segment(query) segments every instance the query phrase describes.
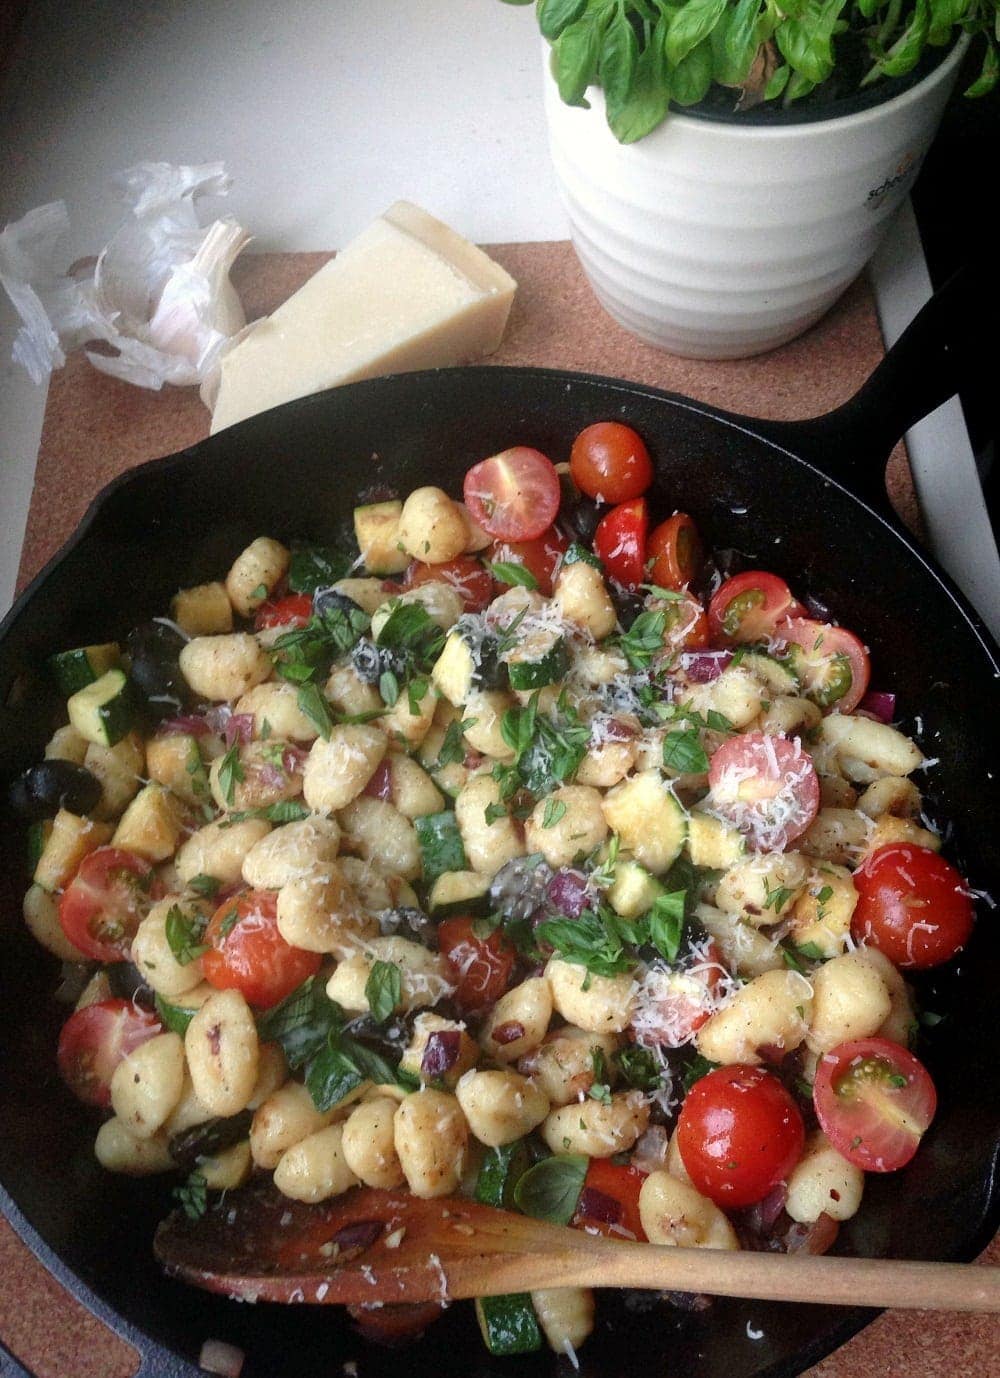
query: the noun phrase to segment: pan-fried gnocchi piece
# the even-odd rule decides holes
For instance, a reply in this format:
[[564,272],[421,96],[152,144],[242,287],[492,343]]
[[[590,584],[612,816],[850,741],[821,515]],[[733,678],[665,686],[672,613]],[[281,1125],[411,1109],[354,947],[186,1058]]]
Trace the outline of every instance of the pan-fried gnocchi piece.
[[392,805],[405,817],[410,820],[440,812],[445,808],[445,799],[431,777],[417,760],[394,750],[388,755],[389,779]]
[[185,1058],[183,1041],[177,1033],[165,1032],[146,1041],[125,1056],[115,1069],[111,1079],[111,1103],[115,1114],[130,1134],[140,1138],[149,1138],[161,1128],[180,1100],[184,1083]]
[[480,1036],[484,1050],[492,1059],[502,1063],[512,1063],[540,1046],[543,1040],[552,1017],[553,1005],[552,993],[548,979],[544,976],[525,980],[501,997],[494,1006],[483,1028]]
[[415,1196],[426,1199],[453,1194],[460,1182],[468,1143],[469,1129],[460,1105],[453,1095],[427,1088],[406,1096],[394,1113],[394,1145],[409,1189]]
[[254,1018],[243,996],[235,990],[220,990],[206,1000],[189,1024],[184,1041],[187,1061],[196,1095],[214,1115],[224,1116],[233,1115],[248,1105],[257,1080],[259,1057],[259,1045]]
[[634,1001],[635,982],[629,974],[610,976],[590,973],[580,965],[553,958],[547,964],[545,973],[550,985],[554,1007],[562,1017],[579,1028],[595,1033],[619,1033],[629,1025]]
[[807,860],[795,851],[781,853],[757,853],[733,866],[721,878],[716,889],[715,904],[717,908],[740,917],[749,924],[760,927],[778,922],[792,906],[805,885],[809,870]]
[[170,610],[171,617],[188,637],[204,636],[229,633],[233,627],[233,607],[224,583],[216,581],[180,590],[171,601]]
[[365,950],[340,962],[328,981],[327,992],[330,998],[352,1011],[365,1012],[369,1011],[369,1001],[365,989],[372,966],[377,962],[389,963],[399,968],[401,989],[398,1010],[405,1011],[432,1006],[453,990],[445,960],[419,943],[400,937],[374,937],[365,943]]
[[421,856],[417,835],[412,822],[387,801],[361,795],[339,812],[338,819],[343,832],[342,846],[346,850],[356,853],[382,871],[412,880],[420,876]]
[[884,813],[874,819],[864,850],[867,855],[891,843],[905,843],[922,847],[936,852],[941,849],[941,838],[939,834],[914,823],[911,819]]
[[872,820],[863,813],[853,808],[822,807],[813,822],[798,841],[799,849],[811,857],[843,865],[856,865],[866,848],[874,826]]
[[541,1127],[542,1136],[553,1153],[578,1153],[597,1158],[607,1158],[632,1148],[649,1123],[650,1107],[645,1097],[635,1090],[612,1095],[608,1103],[591,1099],[558,1107],[545,1118]]
[[151,988],[168,1001],[179,997],[196,988],[203,979],[201,957],[195,957],[184,965],[177,959],[167,937],[167,920],[172,911],[177,911],[185,919],[206,922],[210,914],[210,906],[199,900],[171,894],[156,903],[139,925],[131,945],[131,959]]
[[920,793],[913,781],[905,777],[885,776],[869,784],[857,801],[858,810],[875,819],[887,814],[900,818],[913,820],[919,817],[923,807]]
[[404,1182],[404,1174],[395,1148],[394,1117],[398,1102],[388,1097],[376,1097],[360,1104],[351,1111],[343,1127],[341,1150],[348,1169],[366,1186],[387,1189],[398,1187]]
[[739,1063],[758,1064],[763,1060],[760,1049],[775,1048],[788,1052],[799,1046],[810,1028],[813,999],[811,983],[798,972],[787,970],[766,971],[735,991],[721,1008],[698,1030],[695,1040],[699,1052],[710,1061],[727,1064]]
[[789,1177],[785,1208],[792,1219],[800,1223],[814,1223],[822,1213],[838,1221],[844,1221],[856,1214],[860,1206],[864,1187],[864,1172],[849,1162],[833,1147],[820,1130],[816,1130],[806,1141],[802,1156]]
[[608,837],[609,829],[602,806],[602,796],[596,788],[582,785],[567,785],[555,790],[537,803],[525,826],[525,842],[529,852],[540,852],[550,866],[557,868],[570,865],[595,849]]
[[617,615],[600,570],[583,560],[561,567],[555,583],[553,601],[565,620],[584,630],[598,642],[615,630]]
[[237,701],[234,711],[237,716],[249,716],[253,718],[253,736],[269,740],[286,740],[306,743],[314,741],[319,734],[316,724],[299,706],[297,687],[286,681],[271,680],[253,687]]
[[625,741],[608,738],[596,744],[592,741],[576,775],[576,784],[608,789],[622,781],[636,763],[638,750],[636,738],[632,736]]
[[242,862],[242,879],[252,888],[280,890],[283,886],[323,869],[338,856],[340,842],[340,829],[336,820],[318,814],[274,829],[251,847]]
[[516,702],[513,695],[505,691],[495,690],[474,691],[467,696],[463,714],[464,727],[463,734],[466,742],[471,749],[496,760],[507,762],[513,760],[514,752],[503,736],[501,727],[504,716]]
[[462,509],[440,488],[429,486],[413,490],[404,501],[397,534],[403,549],[416,560],[431,564],[444,563],[463,553],[469,538],[469,531]]
[[95,1157],[106,1170],[119,1174],[138,1177],[158,1174],[175,1170],[176,1165],[170,1153],[166,1136],[162,1134],[140,1137],[134,1134],[115,1116],[100,1126],[95,1143]]
[[530,1296],[539,1324],[552,1351],[561,1355],[575,1352],[593,1331],[595,1316],[594,1296],[589,1288],[565,1287],[532,1290]]
[[[453,1089],[462,1075],[476,1065],[480,1056],[480,1048],[460,1022],[448,1019],[436,1013],[425,1011],[414,1018],[412,1038],[400,1061],[400,1069],[423,1081],[440,1079],[448,1089]],[[424,1073],[423,1062],[430,1041],[434,1035],[457,1035],[458,1047],[453,1063],[437,1077],[429,1077]]]
[[711,1248],[735,1251],[740,1247],[735,1231],[725,1215],[712,1201],[700,1195],[692,1185],[664,1171],[650,1173],[642,1184],[639,1197],[640,1218],[648,1239],[652,1244],[694,1248]]
[[847,868],[827,862],[813,871],[806,885],[800,892],[791,910],[791,940],[798,948],[806,950],[807,955],[833,958],[843,951],[847,943],[853,914],[858,897],[851,875]]
[[613,1057],[619,1046],[620,1040],[615,1033],[596,1033],[569,1024],[549,1033],[539,1047],[521,1059],[519,1070],[530,1076],[554,1106],[568,1105],[586,1096],[595,1081],[595,1066],[604,1066],[607,1075],[612,1075]]
[[734,665],[727,668],[715,679],[706,684],[694,685],[681,692],[680,702],[704,716],[709,712],[721,713],[738,730],[747,728],[759,714],[765,697],[765,691],[759,680],[743,666]]
[[315,1204],[341,1194],[360,1181],[347,1164],[343,1151],[344,1125],[337,1123],[317,1131],[286,1150],[275,1167],[273,1177],[275,1187],[284,1195],[292,1199]]
[[324,695],[335,712],[348,716],[362,716],[373,713],[380,713],[384,708],[383,700],[376,687],[360,679],[352,664],[333,666],[324,688]]
[[862,951],[845,953],[821,964],[812,974],[813,1002],[807,1037],[808,1046],[814,1051],[825,1052],[843,1042],[868,1037],[876,1033],[891,1013],[891,997],[885,981]]
[[343,1106],[339,1105],[323,1112],[317,1110],[307,1089],[301,1082],[289,1080],[263,1100],[255,1111],[251,1125],[250,1142],[253,1161],[260,1168],[272,1170],[287,1150],[334,1121]]
[[919,748],[901,732],[891,726],[867,718],[833,713],[823,718],[820,728],[820,739],[835,749],[843,771],[851,779],[860,780],[907,776],[920,765],[923,758]]
[[472,870],[493,875],[507,862],[526,853],[526,846],[516,822],[506,813],[487,822],[487,809],[502,807],[499,784],[491,775],[473,777],[461,790],[455,802],[456,818],[469,864]]
[[490,1147],[498,1147],[523,1137],[540,1124],[549,1112],[550,1102],[533,1081],[510,1069],[488,1070],[470,1070],[458,1082],[455,1093],[473,1135],[482,1143]]
[[214,821],[197,830],[180,846],[175,859],[177,872],[184,883],[190,883],[195,877],[204,875],[214,878],[222,887],[239,883],[245,858],[253,847],[271,831],[271,825],[263,819],[251,818],[231,823],[223,820]]
[[179,658],[180,668],[191,690],[199,697],[217,702],[236,700],[269,678],[272,668],[271,659],[255,636],[245,631],[215,636],[192,638],[181,650]]
[[81,962],[85,957],[74,945],[65,934],[59,920],[59,908],[55,898],[38,884],[34,882],[25,893],[22,908],[25,924],[37,942],[54,956],[65,962]]
[[302,876],[296,876],[280,888],[277,901],[277,928],[286,942],[305,951],[344,956],[353,952],[363,940],[374,934],[376,927],[374,920],[362,908],[339,863],[331,860]]
[[267,599],[288,570],[290,559],[290,552],[275,539],[260,536],[238,556],[231,567],[225,581],[225,588],[233,608],[243,617],[250,617],[259,605]]
[[760,975],[764,972],[783,968],[785,964],[778,942],[745,920],[741,914],[731,914],[701,902],[696,908],[696,916],[721,950],[724,963],[731,972],[747,980]]
[[331,727],[328,739],[314,742],[305,765],[303,775],[303,796],[308,807],[317,812],[329,814],[344,808],[361,793],[385,755],[388,745],[386,734],[372,724],[344,724]]

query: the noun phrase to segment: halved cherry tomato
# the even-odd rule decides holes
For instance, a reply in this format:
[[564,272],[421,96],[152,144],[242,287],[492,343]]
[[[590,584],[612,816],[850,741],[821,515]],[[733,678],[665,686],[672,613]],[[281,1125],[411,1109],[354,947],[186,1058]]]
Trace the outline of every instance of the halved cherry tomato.
[[59,907],[59,923],[69,941],[88,958],[105,963],[114,963],[128,960],[132,940],[139,925],[163,890],[149,862],[135,853],[121,848],[101,847],[85,857],[76,874],[61,896]]
[[[496,542],[487,553],[486,557],[492,565],[508,563],[523,566],[536,578],[539,593],[548,598],[552,593],[555,568],[569,545],[565,537],[556,527],[551,527],[534,540],[519,542]],[[495,590],[499,594],[512,586],[498,578],[495,581]]]
[[445,958],[457,987],[455,998],[460,1007],[467,1012],[480,1011],[495,1003],[508,989],[516,958],[515,950],[499,930],[495,930],[486,937],[478,937],[474,930],[472,917],[457,916],[445,920],[438,927],[439,948]]
[[647,447],[636,431],[621,422],[596,422],[579,433],[573,442],[570,459],[571,476],[581,492],[594,499],[611,504],[622,503],[641,496],[653,481],[654,471]]
[[710,939],[690,960],[672,970],[663,972],[642,1004],[643,1016],[639,1027],[633,1027],[633,1035],[638,1043],[649,1046],[681,1047],[690,1042],[697,1031],[709,1018],[715,1006],[714,997],[726,972],[720,948]]
[[684,589],[697,574],[703,559],[703,549],[701,539],[693,518],[679,511],[654,529],[647,542],[647,560],[651,562],[648,581],[661,587],[672,589]]
[[710,600],[708,615],[713,639],[720,645],[749,644],[768,639],[779,619],[789,616],[794,600],[788,585],[776,575],[753,569],[731,577],[722,584]]
[[416,1339],[436,1320],[443,1314],[445,1303],[434,1301],[417,1303],[376,1303],[371,1305],[353,1304],[347,1307],[348,1314],[355,1323],[355,1328],[365,1340],[392,1348],[407,1344]]
[[77,1098],[88,1104],[105,1108],[110,1105],[110,1082],[115,1069],[127,1054],[162,1031],[162,1026],[155,1015],[138,1007],[130,1000],[110,999],[89,1005],[71,1015],[61,1030],[57,1053],[57,1061],[60,1075]]
[[663,600],[652,599],[651,606],[666,613],[663,637],[665,647],[672,652],[687,650],[700,650],[709,646],[710,638],[708,618],[700,602],[692,595],[685,592],[678,598]]
[[852,920],[852,933],[856,940],[877,947],[899,968],[931,968],[949,960],[966,944],[973,928],[974,913],[967,883],[955,867],[930,849],[908,843],[894,843],[876,849],[853,874],[859,898]]
[[461,598],[465,612],[481,612],[493,598],[493,581],[489,572],[480,561],[469,555],[461,555],[450,561],[438,564],[429,564],[413,560],[405,574],[405,584],[407,588],[434,581],[444,582],[454,588]]
[[814,765],[798,739],[790,739],[755,731],[734,736],[720,746],[711,757],[709,772],[710,795],[713,809],[731,820],[757,850],[781,850],[807,830],[819,810],[820,788]]
[[210,948],[201,957],[205,980],[218,989],[236,989],[255,1007],[265,1009],[278,1003],[319,970],[322,956],[290,945],[279,933],[276,920],[277,896],[275,891],[250,890],[221,904],[212,916],[203,939]]
[[834,708],[841,713],[850,713],[859,704],[867,689],[870,675],[870,660],[864,645],[854,634],[844,628],[802,617],[789,616],[777,623],[773,635],[793,647],[793,667],[800,678],[804,694],[822,708]]
[[312,596],[307,594],[291,594],[278,599],[264,601],[257,609],[254,620],[254,627],[256,631],[280,627],[297,628],[304,627],[310,620],[312,613]]
[[484,460],[470,468],[465,476],[463,488],[464,500],[474,519],[488,534],[499,540],[523,541],[537,538],[553,523],[558,511],[561,492],[558,475],[552,462],[539,451],[526,447],[514,447]]
[[935,1086],[924,1065],[907,1050],[885,1038],[875,1037],[844,1042],[821,1056],[815,1075],[813,1094],[817,1116],[824,1133],[842,1157],[868,1172],[890,1172],[905,1166],[915,1154],[921,1138],[933,1119],[937,1102]]
[[646,543],[648,527],[648,507],[645,499],[641,497],[615,507],[600,520],[594,536],[593,549],[600,559],[608,576],[627,589],[636,590],[645,580]]
[[639,1213],[639,1193],[647,1174],[630,1165],[618,1165],[607,1159],[591,1159],[577,1206],[571,1222],[574,1227],[613,1238],[647,1241]]
[[723,1208],[749,1206],[762,1199],[779,1182],[786,1178],[801,1156],[805,1135],[803,1119],[791,1095],[776,1077],[761,1068],[739,1064],[717,1068],[695,1082],[682,1104],[676,1131],[680,1155],[696,1189]]

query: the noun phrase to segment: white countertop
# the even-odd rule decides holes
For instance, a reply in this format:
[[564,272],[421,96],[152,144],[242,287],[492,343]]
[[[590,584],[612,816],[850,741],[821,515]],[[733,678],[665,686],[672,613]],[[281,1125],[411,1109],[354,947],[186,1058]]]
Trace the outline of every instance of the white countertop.
[[[382,0],[379,5],[313,0],[282,7],[256,0],[211,5],[199,0],[35,0],[0,90],[1,225],[50,200],[65,199],[72,219],[65,261],[100,250],[123,216],[108,187],[111,174],[143,159],[196,163],[223,159],[236,183],[224,207],[253,232],[257,249],[328,249],[343,244],[393,200],[415,200],[476,242],[565,239],[569,234],[548,161],[542,109],[537,30],[530,10],[492,0]],[[1000,566],[959,404],[954,399],[907,435],[917,486],[936,554],[1000,635]],[[0,545],[0,611],[12,597],[46,398],[9,360],[17,318],[0,292],[0,511],[5,539]],[[912,211],[906,206],[872,269],[885,336],[891,344],[930,292]]]

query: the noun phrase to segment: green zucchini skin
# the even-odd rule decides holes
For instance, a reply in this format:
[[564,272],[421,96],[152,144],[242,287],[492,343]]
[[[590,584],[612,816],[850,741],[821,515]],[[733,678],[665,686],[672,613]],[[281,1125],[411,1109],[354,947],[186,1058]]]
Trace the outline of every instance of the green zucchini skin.
[[119,669],[111,669],[71,696],[67,703],[70,722],[88,741],[98,745],[113,746],[129,733],[135,725],[137,716],[133,689],[125,673]]
[[120,662],[120,649],[117,643],[107,643],[100,645],[84,646],[57,653],[50,657],[48,663],[64,696],[68,698],[98,679],[108,670],[117,667]]
[[475,1308],[482,1336],[490,1353],[500,1357],[534,1352],[542,1348],[542,1338],[532,1300],[529,1293],[516,1293],[476,1299]]

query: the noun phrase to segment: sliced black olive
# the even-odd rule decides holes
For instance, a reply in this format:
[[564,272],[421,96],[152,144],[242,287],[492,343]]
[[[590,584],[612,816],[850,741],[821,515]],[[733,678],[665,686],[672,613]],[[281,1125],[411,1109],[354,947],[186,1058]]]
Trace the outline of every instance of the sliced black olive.
[[338,611],[346,615],[355,612],[363,612],[359,604],[346,595],[331,587],[317,590],[313,599],[313,616],[320,616],[333,611]]
[[427,914],[420,909],[409,907],[401,907],[381,912],[377,917],[382,936],[399,936],[418,942],[433,950],[437,949],[437,933],[436,926]]
[[621,586],[611,581],[609,588],[618,619],[624,631],[628,631],[644,607],[643,597],[624,590]]
[[581,542],[589,548],[593,540],[597,527],[605,510],[590,499],[581,496],[563,508],[559,515],[559,523],[571,540]]
[[504,864],[496,874],[491,883],[489,893],[490,902],[493,909],[502,913],[508,920],[523,921],[528,919],[545,904],[549,884],[554,874],[553,870],[537,856],[533,857],[516,858]]
[[253,1111],[246,1109],[233,1116],[213,1118],[174,1135],[169,1139],[168,1152],[182,1172],[191,1172],[196,1168],[200,1159],[212,1156],[239,1143],[248,1137],[253,1116]]
[[154,718],[162,718],[177,713],[190,699],[190,692],[179,666],[179,657],[185,643],[184,638],[170,626],[162,622],[153,621],[139,625],[128,633],[126,644],[130,659],[130,679],[148,706],[149,711]]
[[475,678],[476,686],[484,690],[496,690],[508,688],[508,673],[506,663],[501,660],[499,643],[496,637],[486,636],[482,640],[477,656]]
[[365,683],[377,684],[384,673],[391,673],[397,676],[406,675],[406,656],[393,648],[379,646],[369,638],[361,638],[351,651],[351,660],[358,678]]
[[377,1023],[371,1015],[362,1015],[351,1021],[345,1026],[345,1031],[360,1043],[395,1064],[411,1042],[413,1034],[413,1016],[406,1014],[395,1014],[384,1024]]
[[112,995],[117,998],[132,1000],[143,1008],[153,1009],[155,1005],[154,993],[136,967],[131,962],[118,962],[108,965],[105,969]]
[[86,768],[62,759],[49,759],[32,766],[13,783],[10,792],[10,800],[14,809],[27,820],[34,821],[54,816],[61,808],[78,815],[88,814],[100,801],[102,790],[101,782]]

